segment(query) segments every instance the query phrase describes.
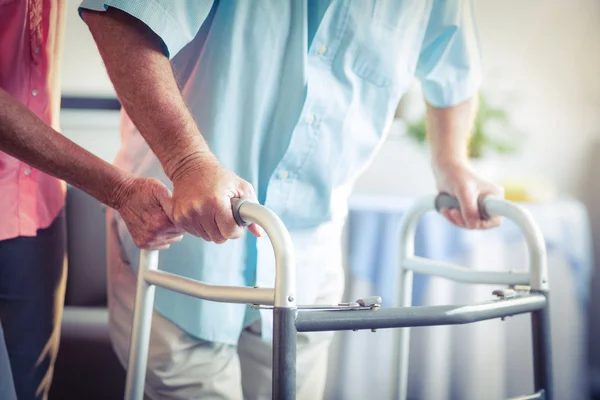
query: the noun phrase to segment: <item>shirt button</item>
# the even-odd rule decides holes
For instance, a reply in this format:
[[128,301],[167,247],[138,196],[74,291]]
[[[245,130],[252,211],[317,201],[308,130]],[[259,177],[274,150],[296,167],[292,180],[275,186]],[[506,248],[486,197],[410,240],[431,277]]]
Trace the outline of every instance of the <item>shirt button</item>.
[[32,89],[32,94],[33,96],[37,96],[38,92],[35,88],[33,91]]
[[306,121],[309,125],[313,123],[315,119],[315,118],[314,114],[310,114],[308,115],[307,115],[305,119]]
[[27,176],[29,176],[31,173],[32,172],[30,168],[25,168],[24,170],[24,174]]
[[280,171],[279,173],[279,177],[282,179],[287,179],[289,176],[289,172],[284,170],[285,171]]
[[326,53],[327,49],[327,47],[323,44],[319,47],[318,52],[319,55],[324,55]]
[[40,51],[39,45],[38,47],[37,45],[34,49],[34,53],[38,54]]

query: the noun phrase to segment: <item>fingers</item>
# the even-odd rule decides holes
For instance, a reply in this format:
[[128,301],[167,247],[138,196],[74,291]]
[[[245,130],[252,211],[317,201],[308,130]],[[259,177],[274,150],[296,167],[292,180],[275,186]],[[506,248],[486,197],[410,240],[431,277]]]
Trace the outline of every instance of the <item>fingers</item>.
[[248,230],[255,236],[259,238],[262,237],[263,237],[263,232],[261,228],[257,225],[256,224],[252,224],[248,226]]
[[502,223],[502,218],[498,217],[487,219],[482,219],[479,212],[477,207],[477,219],[468,223],[465,219],[463,211],[456,209],[442,209],[441,214],[453,224],[459,227],[470,229],[490,229],[498,226]]
[[497,217],[486,220],[482,220],[480,227],[477,229],[489,229],[497,227],[502,224],[502,218],[498,217]]
[[147,250],[165,250],[169,248],[171,244],[179,242],[183,239],[183,235],[166,235],[158,237],[144,245],[138,245],[138,247]]
[[456,196],[460,205],[460,213],[462,218],[460,218],[458,225],[465,228],[472,229],[476,228],[482,221],[478,205],[478,191],[471,185],[464,185],[457,191]]
[[451,222],[451,223],[460,227],[464,227],[466,225],[465,224],[464,220],[460,211],[456,209],[442,209],[441,212],[443,216]]
[[172,236],[176,236],[185,234],[187,232],[182,228],[178,227],[174,225],[171,226],[171,227],[163,231],[161,231],[165,234]]
[[196,205],[192,205],[191,208],[181,209],[174,208],[173,217],[176,226],[195,236],[200,237],[206,240],[211,241],[210,237],[206,230],[204,229],[203,224],[202,209]]
[[226,240],[225,236],[221,233],[220,228],[216,219],[216,216],[213,216],[212,220],[205,218],[203,219],[208,221],[208,222],[203,223],[202,226],[206,231],[210,237],[210,241],[220,244],[224,243]]
[[238,225],[233,215],[232,207],[230,198],[226,198],[224,202],[220,204],[220,206],[215,216],[215,223],[220,233],[223,238],[232,239],[236,239],[241,237],[244,232],[244,228]]
[[[227,240],[240,238],[244,233],[244,227],[239,226],[234,218],[231,201],[231,197],[244,197],[256,202],[256,194],[252,185],[217,165],[212,173],[211,179],[202,181],[206,175],[210,175],[205,169],[199,183],[197,177],[182,178],[174,183],[174,195],[172,204],[168,198],[163,199],[165,212],[172,214],[172,220],[176,226],[192,234],[210,242],[221,244]],[[255,226],[249,230],[256,235],[260,237],[260,230]]]
[[198,236],[205,240],[205,241],[210,242],[213,240],[211,238],[201,225],[197,229],[198,233],[197,237]]
[[175,220],[173,214],[173,203],[170,191],[168,191],[168,195],[163,197],[159,197],[160,204],[165,214],[169,219],[174,226],[175,224]]
[[174,226],[175,222],[173,215],[173,206],[172,193],[165,185],[158,181],[155,181],[153,188],[153,193],[164,213],[169,219]]
[[[208,210],[212,210],[212,218],[210,215],[201,217],[200,222],[201,227],[206,231],[210,241],[220,244],[230,239],[239,239],[244,233],[244,227],[238,225],[234,217],[232,209],[231,200],[230,196],[224,196],[219,199],[214,198],[208,206]],[[237,184],[237,188],[238,196],[250,199],[252,201],[257,202],[256,194],[252,185],[245,181],[241,180]],[[261,232],[257,226],[251,225],[248,230],[260,238]]]
[[163,244],[165,245],[150,246],[146,248],[143,249],[147,250],[167,250],[170,248],[170,244]]
[[[240,187],[240,191],[241,197],[249,198],[251,201],[258,202],[256,194],[254,189],[252,185],[244,181]],[[247,229],[255,236],[259,238],[263,236],[263,231],[258,225],[254,224],[250,224]]]
[[201,205],[197,203],[193,204],[192,208],[184,212],[175,209],[174,216],[176,225],[186,230],[186,231],[207,241],[219,244],[223,243],[229,239],[235,239],[241,237],[243,233],[243,228],[237,225],[233,215],[229,196],[218,199],[214,198],[206,201]]
[[257,196],[255,192],[254,187],[249,183],[245,181],[242,181],[239,186],[240,196],[241,197],[249,199],[253,201],[258,202],[257,200]]

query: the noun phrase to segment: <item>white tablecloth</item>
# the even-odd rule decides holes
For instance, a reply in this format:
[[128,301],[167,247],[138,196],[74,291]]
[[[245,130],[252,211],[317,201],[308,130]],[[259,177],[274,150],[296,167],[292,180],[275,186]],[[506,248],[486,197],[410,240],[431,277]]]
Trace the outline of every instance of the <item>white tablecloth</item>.
[[[409,385],[409,399],[440,400],[500,399],[533,392],[529,315],[520,315],[503,321],[495,320],[462,326],[418,328],[412,329]],[[577,201],[563,201],[550,204],[523,205],[529,209],[542,230],[547,244],[550,285],[551,327],[556,399],[582,400],[588,398],[586,355],[586,310],[592,265],[590,232],[585,208]],[[383,295],[385,306],[393,306],[398,295],[397,287],[391,278],[397,265],[396,253],[397,229],[401,216],[414,199],[382,198],[353,198],[348,227],[348,276],[346,299],[351,300],[372,294]],[[521,233],[509,220],[501,227],[485,232],[461,230],[452,226],[435,213],[430,213],[422,220],[417,233],[416,254],[485,270],[526,268],[527,253]],[[391,366],[398,356],[392,352],[393,329],[375,332],[341,332],[333,349],[328,399],[390,399],[393,375]],[[415,276],[414,304],[463,304],[489,300],[497,286],[456,284],[437,278]]]

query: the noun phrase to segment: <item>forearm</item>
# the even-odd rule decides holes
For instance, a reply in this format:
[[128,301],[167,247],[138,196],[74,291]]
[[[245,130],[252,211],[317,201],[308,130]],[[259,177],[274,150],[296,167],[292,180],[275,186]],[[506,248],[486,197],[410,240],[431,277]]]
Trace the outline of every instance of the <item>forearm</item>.
[[163,52],[161,39],[142,23],[133,17],[112,7],[104,12],[83,11],[82,17],[88,25],[104,61],[107,71],[122,104],[129,116],[160,161],[167,176],[171,178],[180,173],[187,160],[210,151],[182,97],[167,56]]
[[63,180],[84,191],[108,206],[118,209],[120,205],[120,188],[124,186],[132,176],[91,154],[45,124],[28,109],[6,92],[0,88],[0,150],[50,175]]
[[436,167],[460,163],[467,161],[468,157],[468,146],[477,105],[476,97],[457,105],[446,108],[437,108],[427,105],[427,133],[432,157],[432,161],[434,168]]

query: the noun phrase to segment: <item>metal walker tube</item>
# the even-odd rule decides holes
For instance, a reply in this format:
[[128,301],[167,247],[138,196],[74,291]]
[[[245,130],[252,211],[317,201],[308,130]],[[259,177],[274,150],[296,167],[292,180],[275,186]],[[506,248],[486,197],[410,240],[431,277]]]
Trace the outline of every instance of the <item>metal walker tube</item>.
[[[485,284],[495,283],[509,285],[528,284],[533,292],[539,292],[546,296],[549,291],[546,249],[542,234],[530,213],[523,208],[511,202],[491,196],[482,197],[479,203],[481,215],[487,217],[505,217],[511,219],[521,230],[526,240],[529,256],[529,268],[525,271],[480,271],[416,257],[414,253],[414,242],[417,225],[422,216],[428,212],[445,208],[459,208],[458,202],[455,198],[443,194],[436,196],[426,197],[414,204],[407,212],[402,221],[400,228],[400,243],[399,256],[400,264],[399,279],[400,297],[398,301],[400,307],[410,307],[412,303],[413,272],[442,277],[456,281]],[[549,319],[547,302],[542,310],[532,312],[532,325],[534,357],[534,378],[536,391],[545,390],[545,399],[551,399],[552,373],[550,351]],[[399,329],[395,344],[396,352],[399,356],[395,369],[394,395],[396,399],[405,400],[407,396],[410,337],[410,327]]]
[[[456,324],[498,317],[510,312],[530,312],[532,316],[534,371],[535,390],[546,399],[552,399],[552,376],[547,295],[548,281],[545,247],[542,235],[528,212],[515,204],[492,197],[485,197],[480,204],[480,211],[488,216],[503,216],[512,219],[524,233],[529,251],[529,271],[478,271],[414,256],[414,242],[417,223],[424,214],[437,209],[458,207],[457,200],[448,196],[427,197],[417,203],[406,213],[400,228],[400,268],[401,308],[376,311],[336,311],[332,313],[315,311],[297,315],[295,263],[291,238],[283,223],[273,212],[258,204],[242,199],[233,202],[233,215],[240,226],[255,223],[265,230],[274,249],[276,264],[275,289],[263,289],[212,285],[164,272],[158,270],[158,251],[142,251],[139,265],[133,326],[126,386],[126,400],[143,400],[145,378],[155,285],[211,301],[273,305],[273,399],[295,400],[296,388],[296,330],[307,331],[349,329],[369,327],[401,327],[395,344],[399,359],[396,367],[395,397],[404,400],[407,394],[410,327],[437,324]],[[529,296],[492,303],[461,307],[450,306],[430,307],[416,311],[402,309],[411,306],[413,272],[439,276],[452,280],[472,283],[529,284],[533,293]]]
[[254,288],[211,285],[194,280],[166,273],[158,270],[158,251],[142,251],[138,268],[134,315],[126,382],[125,400],[143,400],[153,304],[156,286],[164,287],[174,291],[213,301],[274,305],[274,325],[287,333],[285,337],[274,336],[274,367],[273,395],[277,398],[287,398],[295,392],[295,368],[291,368],[291,372],[284,377],[279,376],[280,368],[274,368],[287,360],[295,359],[296,341],[294,321],[296,308],[296,296],[295,292],[296,280],[295,258],[290,235],[281,220],[270,210],[260,205],[245,199],[233,199],[233,212],[237,222],[243,224],[256,223],[265,231],[270,240],[274,250],[276,263],[276,280],[274,289],[260,289]]

